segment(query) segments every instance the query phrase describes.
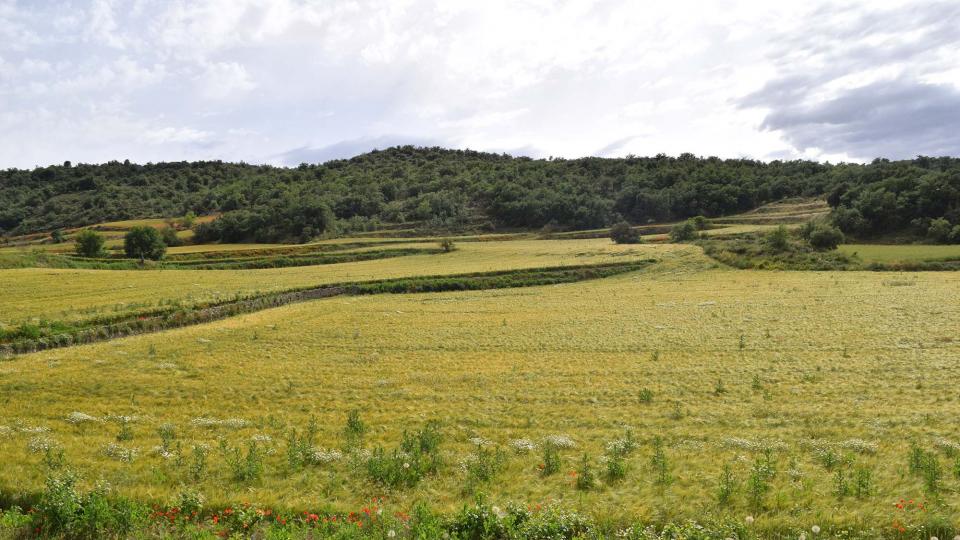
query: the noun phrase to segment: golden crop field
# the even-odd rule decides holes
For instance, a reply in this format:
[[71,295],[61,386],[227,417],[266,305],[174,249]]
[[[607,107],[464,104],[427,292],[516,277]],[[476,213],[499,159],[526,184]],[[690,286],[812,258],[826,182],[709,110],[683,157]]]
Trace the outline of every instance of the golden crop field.
[[504,242],[460,242],[452,253],[417,255],[386,259],[327,265],[255,270],[142,270],[116,271],[42,268],[0,269],[0,280],[5,291],[0,297],[0,324],[10,325],[35,318],[74,320],[98,314],[132,312],[177,300],[186,303],[232,297],[236,294],[271,291],[331,283],[424,275],[440,275],[534,267],[576,265],[621,261],[655,256],[669,257],[695,253],[698,249],[686,246],[615,245],[606,239],[547,241],[523,240]]
[[[900,499],[925,501],[929,511],[954,519],[960,509],[960,482],[953,473],[960,446],[960,403],[954,383],[960,373],[960,276],[954,273],[791,272],[738,271],[714,268],[691,246],[615,246],[606,241],[465,243],[453,254],[269,271],[224,272],[116,272],[115,282],[133,287],[107,287],[97,272],[3,273],[19,301],[3,300],[3,310],[48,314],[57,295],[69,298],[55,309],[69,309],[88,296],[105,303],[140,300],[192,291],[196,294],[350,279],[617,259],[625,250],[666,260],[645,270],[608,279],[525,289],[333,298],[297,304],[182,329],[21,356],[0,363],[0,452],[6,457],[0,473],[0,490],[41,488],[43,448],[59,445],[89,483],[101,477],[127,495],[165,501],[187,483],[207,495],[211,505],[250,501],[275,506],[353,508],[381,495],[399,509],[424,499],[444,510],[472,501],[470,474],[480,448],[504,450],[502,468],[477,488],[494,501],[528,504],[556,500],[602,520],[630,516],[659,521],[694,519],[717,512],[754,516],[762,524],[882,524],[916,518],[893,506]],[[361,458],[378,445],[395,449],[403,432],[417,430],[431,419],[441,422],[443,466],[414,487],[388,489],[370,480]],[[218,447],[220,438],[231,448],[244,448],[252,440],[265,450],[262,478],[247,483],[234,480]],[[287,434],[305,429],[312,416],[318,421],[318,463],[292,472],[287,461]],[[604,477],[606,448],[629,429],[640,446],[625,459],[626,477],[615,481]],[[911,442],[935,458],[942,469],[934,491],[909,467]],[[351,409],[369,426],[360,450],[345,451],[343,429]],[[540,473],[545,439],[560,442],[561,471],[545,477]],[[585,453],[599,478],[597,489],[579,492],[573,483]],[[726,507],[717,505],[723,466],[729,466],[732,493]],[[161,451],[160,427],[170,423],[176,446]],[[198,481],[195,448],[209,448]],[[750,501],[753,490],[760,490],[759,508]],[[125,437],[116,419],[130,420]]]

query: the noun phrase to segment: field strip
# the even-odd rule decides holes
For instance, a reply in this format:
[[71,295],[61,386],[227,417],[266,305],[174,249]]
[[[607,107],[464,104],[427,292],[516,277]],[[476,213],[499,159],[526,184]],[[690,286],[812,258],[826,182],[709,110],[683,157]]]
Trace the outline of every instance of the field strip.
[[439,276],[427,276],[352,282],[309,287],[257,295],[185,308],[166,308],[136,315],[123,315],[64,327],[61,333],[51,337],[36,339],[24,336],[8,335],[5,343],[0,343],[0,355],[18,354],[99,341],[202,323],[292,303],[343,295],[395,294],[524,287],[581,281],[606,277],[637,270],[656,262],[656,258],[623,262],[587,265],[548,267]]

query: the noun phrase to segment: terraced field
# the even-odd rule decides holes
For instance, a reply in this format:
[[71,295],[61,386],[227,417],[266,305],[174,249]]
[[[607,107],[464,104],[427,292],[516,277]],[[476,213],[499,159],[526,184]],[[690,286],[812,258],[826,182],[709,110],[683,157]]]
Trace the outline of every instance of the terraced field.
[[133,312],[177,301],[187,304],[257,292],[273,291],[331,283],[424,275],[442,275],[499,270],[614,262],[649,257],[653,250],[673,257],[697,252],[696,248],[676,245],[662,248],[647,245],[617,246],[607,239],[557,241],[461,242],[454,252],[319,266],[254,270],[195,271],[191,270],[141,270],[115,271],[56,269],[0,269],[0,282],[5,283],[5,294],[0,297],[0,324],[12,325],[36,318],[75,320],[99,314]]

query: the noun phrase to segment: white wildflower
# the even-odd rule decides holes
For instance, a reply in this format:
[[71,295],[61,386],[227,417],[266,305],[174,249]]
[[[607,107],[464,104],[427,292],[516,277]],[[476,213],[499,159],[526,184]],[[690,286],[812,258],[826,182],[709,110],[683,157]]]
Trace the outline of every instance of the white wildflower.
[[960,445],[952,441],[943,438],[939,438],[934,441],[934,445],[941,450],[945,452],[949,455],[956,454],[960,454]]
[[409,462],[404,462],[403,467],[405,469],[409,469],[410,467],[411,466]]
[[45,436],[36,436],[29,440],[27,447],[29,452],[35,454],[44,453],[49,450],[55,448],[58,444],[52,439]]
[[191,420],[191,424],[198,427],[214,428],[215,427],[225,427],[235,429],[246,427],[249,423],[246,420],[238,418],[220,419],[208,417],[198,417]]
[[813,533],[814,534],[819,534],[820,530],[821,530],[819,526],[815,525],[813,526],[812,526],[811,530]]
[[531,451],[535,450],[536,446],[533,442],[527,439],[515,439],[510,442],[510,446],[518,453],[527,453]]
[[844,449],[863,454],[875,454],[877,451],[877,445],[874,443],[868,442],[861,439],[849,439],[849,440],[842,442],[839,446]]
[[752,515],[748,515],[745,519],[745,523],[748,525],[752,525],[754,521],[754,517]]
[[251,441],[261,444],[268,444],[272,442],[272,437],[266,434],[256,434],[251,437]]
[[343,458],[342,452],[336,449],[327,450],[323,449],[314,449],[310,457],[311,461],[316,464],[325,464],[337,461]]
[[493,444],[490,440],[480,437],[473,437],[468,440],[474,445],[477,446],[489,446]]
[[69,424],[77,425],[100,422],[100,419],[91,415],[78,411],[74,411],[67,415],[66,420]]
[[395,530],[391,529],[387,532],[387,536],[390,538],[394,538],[396,535],[396,534]]
[[123,462],[132,462],[136,457],[139,451],[135,448],[127,448],[115,443],[111,443],[104,447],[102,451],[105,456]]
[[159,445],[152,448],[152,453],[155,455],[160,457],[164,459],[170,459],[174,457],[174,454],[168,449]]
[[576,445],[572,439],[572,438],[567,435],[561,434],[556,434],[544,437],[544,442],[558,448],[565,449],[574,448]]

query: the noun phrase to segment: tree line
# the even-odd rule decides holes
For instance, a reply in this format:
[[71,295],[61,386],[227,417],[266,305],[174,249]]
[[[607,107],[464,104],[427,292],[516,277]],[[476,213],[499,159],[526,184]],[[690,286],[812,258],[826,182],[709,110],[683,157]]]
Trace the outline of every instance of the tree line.
[[328,233],[367,230],[398,224],[411,224],[428,231],[599,228],[623,221],[635,224],[680,220],[699,215],[710,217],[746,211],[768,202],[796,196],[825,196],[834,208],[834,222],[849,235],[870,236],[905,230],[926,235],[932,225],[948,242],[960,219],[960,159],[925,157],[902,161],[877,160],[867,164],[828,164],[802,160],[762,162],[758,160],[705,158],[692,155],[614,158],[537,159],[471,151],[403,146],[319,164],[304,164],[292,168],[214,161],[141,164],[114,161],[97,165],[63,163],[56,166],[0,171],[0,234],[12,235],[69,228],[116,220],[218,213],[221,218],[196,227],[198,241],[292,241]]

